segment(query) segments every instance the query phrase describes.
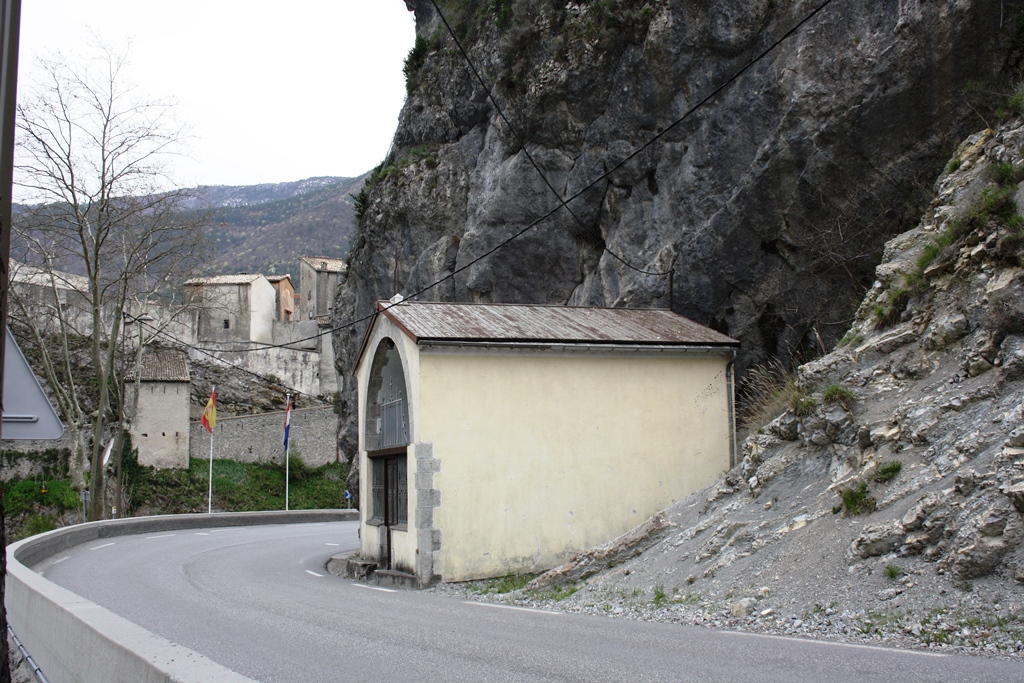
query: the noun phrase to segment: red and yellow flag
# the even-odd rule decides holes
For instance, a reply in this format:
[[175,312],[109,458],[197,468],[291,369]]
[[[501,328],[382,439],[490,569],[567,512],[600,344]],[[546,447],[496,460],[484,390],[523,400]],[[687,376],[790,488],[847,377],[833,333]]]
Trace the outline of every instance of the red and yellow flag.
[[201,419],[201,425],[211,434],[216,424],[216,390],[213,388]]

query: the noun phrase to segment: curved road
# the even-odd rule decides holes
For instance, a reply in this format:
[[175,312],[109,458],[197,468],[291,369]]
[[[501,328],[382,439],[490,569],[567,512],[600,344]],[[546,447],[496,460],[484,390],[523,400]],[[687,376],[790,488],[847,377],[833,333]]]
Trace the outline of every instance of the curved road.
[[241,527],[117,537],[72,548],[35,567],[46,578],[172,641],[192,649],[237,672],[262,682],[375,681],[571,682],[614,681],[786,681],[1003,682],[1024,679],[1024,663],[829,643],[470,603],[426,593],[377,589],[327,574],[324,568],[329,556],[358,547],[355,522],[330,523]]

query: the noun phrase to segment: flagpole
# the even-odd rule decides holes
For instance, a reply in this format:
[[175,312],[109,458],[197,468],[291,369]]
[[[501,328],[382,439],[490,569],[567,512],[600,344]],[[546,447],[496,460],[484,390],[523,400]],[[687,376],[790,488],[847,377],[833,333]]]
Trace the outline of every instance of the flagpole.
[[212,514],[212,474],[213,464],[214,442],[214,436],[211,430],[210,437],[210,446],[209,469],[209,478],[208,501],[208,513]]
[[[209,469],[208,496],[208,514],[212,514],[212,475],[213,465],[214,443],[213,425],[210,426],[210,446]],[[213,385],[211,393],[211,401],[215,401],[214,397],[216,390],[215,385]],[[215,402],[214,404],[214,411],[215,409]]]
[[290,425],[290,411],[291,407],[290,402],[290,392],[287,396],[285,446],[286,476],[286,487],[285,510],[289,511],[289,490],[290,468],[290,457],[289,459],[290,447],[289,431]]

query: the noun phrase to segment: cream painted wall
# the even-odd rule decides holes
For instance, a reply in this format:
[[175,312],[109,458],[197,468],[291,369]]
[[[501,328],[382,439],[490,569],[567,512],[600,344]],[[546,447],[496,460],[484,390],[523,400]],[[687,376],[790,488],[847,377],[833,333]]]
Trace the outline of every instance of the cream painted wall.
[[[159,468],[187,468],[189,464],[189,406],[190,384],[186,382],[142,382],[140,392],[136,417],[132,424],[131,434],[133,446],[137,447],[139,464]],[[129,384],[128,389],[135,385]]]
[[434,511],[434,524],[444,539],[434,569],[447,582],[547,569],[556,565],[575,552],[607,542],[712,481],[730,466],[730,424],[726,377],[727,357],[637,357],[642,354],[596,356],[580,353],[520,353],[507,351],[491,354],[421,353],[416,440],[432,443],[434,457],[442,462],[433,484],[441,493],[441,506]]

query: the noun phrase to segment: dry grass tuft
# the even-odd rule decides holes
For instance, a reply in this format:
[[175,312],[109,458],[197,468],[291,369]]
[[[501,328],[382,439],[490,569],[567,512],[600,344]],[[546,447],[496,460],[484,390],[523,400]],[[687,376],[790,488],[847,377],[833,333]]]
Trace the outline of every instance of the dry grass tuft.
[[765,364],[754,367],[749,370],[740,387],[737,414],[738,425],[742,433],[748,434],[757,430],[785,411],[805,406],[810,399],[804,391],[798,387],[795,372],[789,369],[778,359],[771,359]]

